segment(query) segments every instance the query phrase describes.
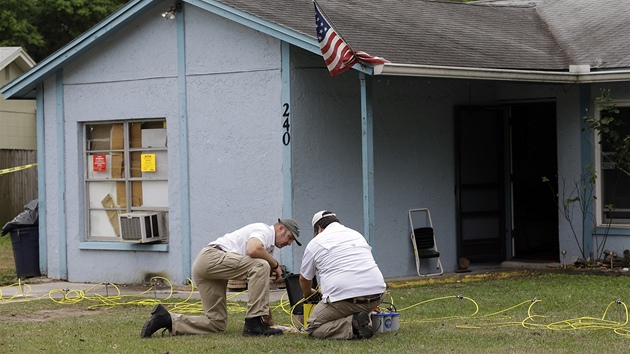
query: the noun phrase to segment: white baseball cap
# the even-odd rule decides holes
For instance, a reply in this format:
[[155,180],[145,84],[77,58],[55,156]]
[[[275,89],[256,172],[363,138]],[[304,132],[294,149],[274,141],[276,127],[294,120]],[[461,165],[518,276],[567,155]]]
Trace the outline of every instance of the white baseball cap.
[[326,210],[322,210],[314,214],[312,221],[312,226],[314,230],[314,228],[317,222],[318,222],[323,218],[331,216],[337,216],[334,213]]

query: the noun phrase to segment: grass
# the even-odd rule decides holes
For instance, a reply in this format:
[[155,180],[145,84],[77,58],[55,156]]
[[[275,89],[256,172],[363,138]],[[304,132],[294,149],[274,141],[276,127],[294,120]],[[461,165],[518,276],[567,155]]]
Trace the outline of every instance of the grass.
[[12,245],[10,237],[10,233],[0,237],[0,286],[7,285],[15,282],[17,276],[13,253],[12,249]]
[[[270,338],[242,337],[242,330],[245,304],[239,303],[230,308],[228,331],[220,334],[189,336],[161,337],[156,333],[151,339],[141,339],[138,334],[156,299],[116,298],[109,300],[90,298],[64,303],[47,299],[28,302],[0,303],[0,352],[36,352],[59,353],[78,352],[117,353],[178,353],[201,352],[240,353],[246,351],[292,353],[363,353],[381,351],[400,353],[523,353],[626,352],[630,341],[626,333],[630,328],[625,324],[627,317],[625,303],[630,283],[630,277],[614,275],[566,274],[520,271],[487,274],[483,276],[438,277],[416,282],[390,284],[391,299],[401,315],[400,331],[380,334],[367,341],[316,340],[302,334],[292,333]],[[290,325],[289,316],[274,303],[274,318],[279,324]],[[189,305],[188,311],[200,311],[198,302],[190,300],[177,306],[180,313],[185,305]],[[179,300],[168,299],[161,302],[171,310]],[[585,322],[598,325],[599,329],[587,328]],[[113,305],[89,308],[107,302]],[[521,322],[532,316],[525,326]]]

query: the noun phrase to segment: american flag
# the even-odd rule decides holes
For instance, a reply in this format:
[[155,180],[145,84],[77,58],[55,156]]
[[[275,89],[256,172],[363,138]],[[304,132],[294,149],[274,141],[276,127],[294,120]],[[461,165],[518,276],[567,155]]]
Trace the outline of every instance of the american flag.
[[351,68],[356,63],[378,64],[389,63],[386,59],[372,56],[362,51],[353,51],[330,24],[319,8],[316,2],[314,1],[316,23],[317,37],[323,57],[331,76],[340,74]]

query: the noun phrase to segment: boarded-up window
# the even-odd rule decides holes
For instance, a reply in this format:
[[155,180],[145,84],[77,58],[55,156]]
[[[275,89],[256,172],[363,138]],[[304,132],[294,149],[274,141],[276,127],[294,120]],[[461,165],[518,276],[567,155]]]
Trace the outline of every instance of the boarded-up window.
[[168,171],[167,132],[165,119],[140,120],[84,124],[85,156],[85,182],[88,207],[87,224],[89,240],[121,240],[121,230],[118,218],[119,214],[135,212],[160,212],[165,215],[168,211]]

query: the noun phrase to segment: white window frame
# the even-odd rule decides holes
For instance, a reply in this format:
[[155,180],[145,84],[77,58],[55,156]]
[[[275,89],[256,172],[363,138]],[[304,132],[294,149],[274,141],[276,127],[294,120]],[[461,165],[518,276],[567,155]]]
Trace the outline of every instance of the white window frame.
[[[86,241],[106,241],[125,242],[116,231],[110,218],[115,218],[117,224],[117,214],[135,212],[159,212],[163,215],[165,226],[164,231],[168,233],[168,149],[166,139],[166,118],[153,118],[151,119],[137,119],[110,121],[84,122],[83,129],[84,189],[85,201]],[[112,149],[113,132],[105,143],[106,147],[102,146],[94,148],[93,140],[88,140],[92,135],[87,131],[91,126],[122,125],[123,149]],[[149,123],[155,125],[162,123],[165,128],[140,129],[140,135],[148,134],[157,135],[160,142],[155,146],[150,145],[141,139],[141,146],[130,147],[130,125]],[[145,156],[154,157],[155,171],[142,171],[140,176],[132,177],[131,168],[141,168],[142,160]],[[115,176],[112,168],[114,155],[122,156],[123,173],[119,176]],[[96,165],[94,159],[95,154],[102,154],[106,156],[106,170],[102,172],[95,171]],[[134,205],[132,187],[134,182],[142,188],[142,205]],[[124,203],[117,204],[116,195],[120,186],[119,182],[124,182]],[[113,197],[114,207],[106,207],[102,205],[103,194]],[[137,160],[140,155],[140,161],[132,161],[132,155]],[[169,242],[167,237],[163,243]],[[147,193],[145,188],[152,192]]]
[[[623,219],[624,221],[620,223],[615,223],[614,221],[609,225],[603,216],[604,212],[605,200],[604,202],[603,185],[604,181],[603,176],[602,146],[599,142],[600,138],[594,130],[593,135],[595,139],[593,144],[595,148],[594,156],[596,173],[597,173],[596,188],[596,196],[598,196],[595,201],[595,209],[597,227],[602,228],[608,228],[609,226],[616,229],[630,229],[630,219]],[[618,108],[630,109],[630,100],[614,100],[610,102]],[[595,108],[595,118],[599,120],[601,117],[601,111]],[[597,101],[595,104],[597,108]]]

